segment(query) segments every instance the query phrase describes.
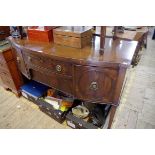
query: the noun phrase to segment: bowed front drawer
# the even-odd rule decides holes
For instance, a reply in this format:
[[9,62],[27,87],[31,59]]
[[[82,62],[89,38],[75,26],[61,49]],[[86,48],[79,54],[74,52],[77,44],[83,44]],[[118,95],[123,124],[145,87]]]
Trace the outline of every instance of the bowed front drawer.
[[55,72],[55,73],[64,75],[68,76],[72,76],[72,64],[60,61],[54,60],[50,58],[37,54],[33,54],[29,52],[24,52],[24,58],[26,62],[30,69],[38,68],[39,69],[40,67],[40,70],[44,70],[46,72]]

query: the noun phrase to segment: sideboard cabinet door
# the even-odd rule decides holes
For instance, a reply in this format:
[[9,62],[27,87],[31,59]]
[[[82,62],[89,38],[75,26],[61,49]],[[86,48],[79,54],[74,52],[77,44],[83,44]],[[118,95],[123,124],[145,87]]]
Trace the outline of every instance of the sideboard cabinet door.
[[22,52],[21,48],[19,48],[14,45],[13,44],[12,48],[15,54],[17,63],[18,64],[18,68],[24,76],[28,78],[28,79],[32,78],[30,76],[30,73],[27,67],[26,66],[25,62],[24,61]]
[[83,66],[77,65],[79,66],[75,66],[75,84],[74,82],[75,88],[75,95],[77,98],[89,101],[100,102],[104,102],[111,103],[113,99],[114,91],[115,89],[118,72],[116,69],[110,68],[91,67],[87,66]]

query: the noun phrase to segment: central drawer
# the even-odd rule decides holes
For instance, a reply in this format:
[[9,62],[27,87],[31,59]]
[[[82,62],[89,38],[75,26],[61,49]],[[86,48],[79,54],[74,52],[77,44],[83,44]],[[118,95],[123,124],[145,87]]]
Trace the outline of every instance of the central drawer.
[[45,69],[50,71],[52,72],[56,72],[57,74],[61,74],[69,76],[72,76],[72,65],[69,63],[62,62],[60,61],[54,60],[50,58],[40,55],[29,53],[24,52],[24,58],[27,64],[28,67],[29,65],[29,68],[33,68],[33,66],[38,68],[42,69],[46,68]]
[[72,95],[73,93],[73,82],[71,77],[69,77],[61,75],[54,73],[47,74],[47,73],[42,72],[34,70],[31,70],[32,79],[36,81],[40,82],[44,84],[52,87],[63,92],[65,92]]

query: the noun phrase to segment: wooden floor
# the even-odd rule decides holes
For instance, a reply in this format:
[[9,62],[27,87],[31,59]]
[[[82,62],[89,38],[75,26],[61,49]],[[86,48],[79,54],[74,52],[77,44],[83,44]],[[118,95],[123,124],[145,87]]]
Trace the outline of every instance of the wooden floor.
[[1,87],[0,88],[0,128],[18,128],[22,129],[27,128],[69,128],[65,125],[62,125],[55,121],[45,114],[39,110],[37,106],[31,102],[30,102],[26,99],[22,97],[21,98],[17,98],[12,92],[6,91]]
[[[147,50],[144,50],[142,58],[138,66],[134,68],[129,70],[127,85],[126,86],[121,99],[121,103],[116,113],[112,128],[155,128],[155,41],[151,41],[151,32],[148,38],[148,46]],[[64,128],[68,128],[65,123],[61,125],[39,110],[37,106],[31,102],[22,97],[18,99],[12,92],[6,91],[0,86],[0,128],[21,128],[19,129],[29,128],[33,129],[40,128],[46,129],[51,128],[51,129],[55,128],[59,129]]]

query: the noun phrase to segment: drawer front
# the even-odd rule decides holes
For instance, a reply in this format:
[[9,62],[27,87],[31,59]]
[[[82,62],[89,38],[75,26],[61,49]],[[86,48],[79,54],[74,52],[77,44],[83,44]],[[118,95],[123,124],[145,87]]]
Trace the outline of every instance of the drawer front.
[[80,65],[75,67],[75,93],[77,98],[90,101],[95,101],[111,103],[113,100],[116,83],[118,72],[117,70],[108,68],[104,68],[81,66]]
[[57,89],[61,91],[65,92],[72,95],[73,91],[73,85],[72,78],[67,78],[69,77],[59,75],[54,73],[48,74],[40,72],[35,70],[31,70],[32,75],[32,79],[47,85]]
[[81,38],[72,37],[70,36],[66,36],[55,34],[54,35],[54,43],[67,46],[78,48],[82,48],[81,42]]
[[49,70],[49,72],[57,72],[55,73],[65,75],[69,76],[72,76],[72,65],[68,63],[58,61],[54,60],[50,59],[52,58],[43,57],[45,56],[30,53],[26,53],[26,51],[24,54],[24,58],[26,62],[30,69],[31,68],[36,67],[42,69]]

